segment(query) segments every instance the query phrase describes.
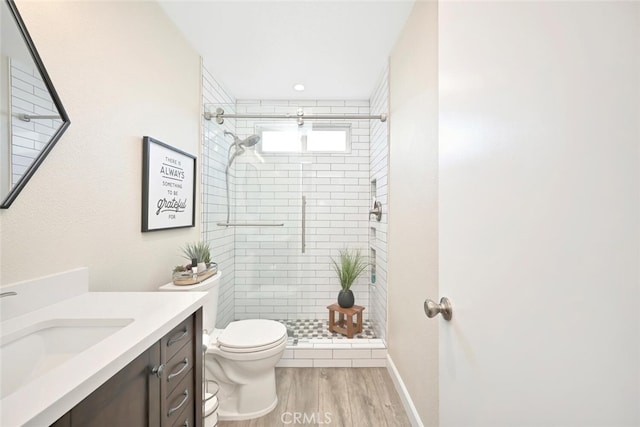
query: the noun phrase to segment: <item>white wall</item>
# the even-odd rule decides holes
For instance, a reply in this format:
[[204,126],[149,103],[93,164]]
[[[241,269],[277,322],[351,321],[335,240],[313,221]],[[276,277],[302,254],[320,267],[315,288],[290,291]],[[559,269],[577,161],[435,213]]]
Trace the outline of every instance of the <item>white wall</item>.
[[441,322],[440,417],[443,426],[640,426],[640,184],[640,2],[444,2],[439,9],[440,145],[440,294],[451,297],[454,309],[452,324]]
[[0,277],[3,284],[88,265],[91,290],[150,290],[171,280],[171,268],[182,261],[179,249],[185,242],[199,240],[201,227],[141,234],[141,194],[142,136],[148,135],[199,156],[200,78],[200,59],[155,2],[33,2],[19,1],[18,6],[71,120],[70,127],[9,209],[0,211],[2,256]]
[[425,317],[421,304],[425,298],[438,299],[438,145],[437,2],[417,2],[399,39],[391,54],[390,67],[389,217],[388,302],[389,311],[387,340],[390,356],[407,388],[424,425],[438,425],[438,322]]

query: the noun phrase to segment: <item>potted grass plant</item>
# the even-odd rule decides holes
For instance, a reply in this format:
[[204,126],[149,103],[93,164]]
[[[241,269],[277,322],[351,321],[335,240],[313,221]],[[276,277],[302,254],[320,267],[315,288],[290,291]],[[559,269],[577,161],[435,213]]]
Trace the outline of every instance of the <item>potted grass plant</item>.
[[359,276],[367,267],[368,263],[359,250],[353,251],[346,249],[342,249],[339,253],[339,260],[332,258],[333,267],[336,272],[340,282],[341,288],[337,300],[338,304],[343,308],[349,308],[353,306],[355,302],[354,295],[350,288],[355,281]]
[[199,271],[203,271],[207,269],[211,261],[210,248],[209,243],[202,241],[192,243],[188,243],[183,249],[183,257],[191,261],[196,260],[197,265]]

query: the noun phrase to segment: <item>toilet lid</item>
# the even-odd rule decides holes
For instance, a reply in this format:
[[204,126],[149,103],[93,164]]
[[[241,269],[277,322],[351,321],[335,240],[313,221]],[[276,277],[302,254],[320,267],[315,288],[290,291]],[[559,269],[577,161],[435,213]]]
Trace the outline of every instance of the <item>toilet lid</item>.
[[253,351],[268,348],[286,338],[287,331],[285,326],[277,321],[262,319],[251,319],[232,322],[227,326],[218,338],[218,343],[220,347],[229,349],[231,351],[240,351],[244,350]]

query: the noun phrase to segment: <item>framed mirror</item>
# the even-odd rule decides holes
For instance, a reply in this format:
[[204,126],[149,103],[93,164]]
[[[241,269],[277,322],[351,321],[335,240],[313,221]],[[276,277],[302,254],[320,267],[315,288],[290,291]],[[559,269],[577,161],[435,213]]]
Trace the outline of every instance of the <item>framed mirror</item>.
[[7,209],[13,202],[70,124],[70,122],[41,59],[13,0],[0,0],[0,202],[0,208]]

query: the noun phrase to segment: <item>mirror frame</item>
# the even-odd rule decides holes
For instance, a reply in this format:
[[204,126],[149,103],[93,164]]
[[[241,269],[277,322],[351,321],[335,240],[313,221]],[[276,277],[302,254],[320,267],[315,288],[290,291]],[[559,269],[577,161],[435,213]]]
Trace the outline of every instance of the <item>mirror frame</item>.
[[22,190],[57,142],[64,133],[70,124],[70,120],[63,106],[43,63],[33,41],[19,12],[14,0],[5,0],[20,32],[25,43],[48,91],[59,113],[62,124],[43,148],[39,155],[36,157],[19,180],[9,191],[6,197],[0,205],[0,209],[7,209],[13,202]]

